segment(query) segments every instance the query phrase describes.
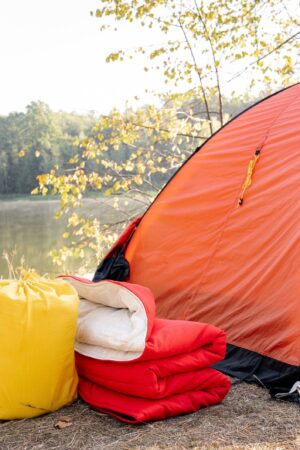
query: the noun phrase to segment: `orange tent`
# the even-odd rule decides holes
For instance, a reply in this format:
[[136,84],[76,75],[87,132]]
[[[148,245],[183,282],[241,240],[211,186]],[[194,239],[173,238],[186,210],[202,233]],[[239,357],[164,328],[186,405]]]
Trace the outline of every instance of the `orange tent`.
[[227,359],[222,367],[227,373],[248,379],[253,375],[270,385],[285,385],[281,378],[290,375],[300,380],[300,128],[300,84],[296,84],[254,105],[231,121],[195,151],[156,198],[130,236],[124,255],[130,266],[130,281],[149,287],[156,296],[158,315],[163,318],[192,320],[211,323],[226,331],[229,343]]

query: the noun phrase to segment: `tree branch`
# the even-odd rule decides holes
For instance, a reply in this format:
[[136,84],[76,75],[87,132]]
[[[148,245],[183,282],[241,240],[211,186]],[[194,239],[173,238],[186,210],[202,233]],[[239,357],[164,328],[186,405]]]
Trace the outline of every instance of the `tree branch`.
[[[207,139],[207,137],[202,136],[198,135],[194,136],[189,134],[181,133],[176,133],[176,136],[187,137],[201,139]],[[157,130],[157,128],[153,126],[150,126],[138,124],[134,122],[131,122],[133,125],[138,127],[148,129]],[[159,131],[170,133],[172,133],[172,131],[167,129],[161,128],[159,128]]]
[[297,37],[299,34],[300,36],[300,31],[297,32],[278,45],[270,51],[260,57],[256,60],[251,62],[246,68],[236,74],[231,78],[226,82],[228,83],[232,81],[240,76],[251,67],[269,56],[280,49],[281,48],[286,44]]
[[221,126],[223,126],[224,123],[223,118],[223,109],[222,98],[220,80],[215,51],[212,41],[212,40],[205,22],[203,18],[197,3],[197,0],[194,0],[194,2],[197,12],[199,18],[201,22],[204,29],[204,31],[210,46],[213,59],[214,67],[215,74],[216,78],[218,94],[219,109],[219,113]]
[[188,38],[185,30],[179,17],[179,23],[187,45],[194,63],[194,66],[200,82],[201,92],[202,90],[203,99],[205,106],[211,134],[213,134],[213,130],[209,106],[206,94],[204,87],[201,73],[197,65],[197,64],[194,53],[189,40]]

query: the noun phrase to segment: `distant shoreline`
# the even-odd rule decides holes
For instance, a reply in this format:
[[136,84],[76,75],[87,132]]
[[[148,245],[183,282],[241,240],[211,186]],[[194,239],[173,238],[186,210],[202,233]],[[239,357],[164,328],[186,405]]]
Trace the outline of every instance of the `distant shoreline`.
[[32,201],[30,202],[39,201],[59,201],[59,196],[41,196],[26,194],[3,194],[1,195],[0,196],[0,202],[19,201]]
[[[0,195],[0,202],[6,203],[11,202],[24,201],[22,202],[27,201],[32,203],[37,202],[55,202],[59,203],[61,198],[57,195],[50,195],[44,196],[40,195],[20,194],[8,194],[6,195]],[[107,199],[110,197],[107,197],[102,194],[97,193],[97,194],[90,193],[90,194],[85,196],[82,201],[87,201],[85,200],[91,201],[89,200],[94,201],[101,199]]]

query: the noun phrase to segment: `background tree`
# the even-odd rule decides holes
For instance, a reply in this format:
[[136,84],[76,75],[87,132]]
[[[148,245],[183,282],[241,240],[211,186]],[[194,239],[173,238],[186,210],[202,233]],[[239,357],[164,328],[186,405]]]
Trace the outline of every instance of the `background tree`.
[[26,109],[26,113],[13,113],[0,118],[0,194],[29,194],[36,185],[36,178],[38,174],[49,171],[56,164],[63,167],[77,150],[73,143],[74,139],[82,139],[87,136],[95,122],[95,118],[91,116],[82,116],[62,112],[56,113],[50,110],[49,106],[42,102],[32,102]]
[[[118,23],[127,22],[134,26],[145,27],[153,31],[154,41],[158,33],[166,37],[164,43],[150,48],[138,47],[132,52],[119,49],[107,56],[107,62],[121,62],[134,57],[145,60],[145,71],[159,70],[170,91],[158,95],[160,106],[148,105],[135,109],[128,109],[124,113],[114,110],[107,116],[102,116],[89,137],[78,142],[79,152],[70,159],[68,168],[58,165],[39,177],[39,190],[44,194],[58,194],[61,199],[61,214],[79,205],[85,192],[96,191],[114,197],[113,205],[119,209],[119,219],[109,224],[101,224],[93,219],[93,214],[87,218],[81,217],[78,213],[70,215],[66,246],[53,254],[58,264],[61,257],[73,256],[73,249],[80,247],[83,260],[88,249],[94,251],[96,260],[100,257],[106,242],[112,240],[111,233],[116,233],[120,225],[145,208],[167,180],[180,166],[190,153],[229,119],[233,112],[248,105],[254,98],[296,81],[299,67],[299,17],[293,7],[293,1],[286,3],[281,0],[189,0],[185,1],[169,0],[151,0],[146,2],[139,0],[100,0],[95,16],[99,18],[103,34],[112,22],[118,32]],[[228,97],[235,108],[228,107]],[[112,202],[107,199],[107,204],[111,206]]]

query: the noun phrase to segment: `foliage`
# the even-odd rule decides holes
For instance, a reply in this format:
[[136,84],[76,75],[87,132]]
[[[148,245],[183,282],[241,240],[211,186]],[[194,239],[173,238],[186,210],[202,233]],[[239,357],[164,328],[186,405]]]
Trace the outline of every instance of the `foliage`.
[[[171,0],[99,0],[100,6],[94,15],[101,21],[102,34],[112,24],[118,31],[118,24],[124,22],[152,30],[154,42],[157,35],[165,37],[165,43],[148,47],[137,47],[133,53],[121,48],[107,56],[107,62],[124,61],[128,58],[136,57],[145,61],[145,70],[159,70],[171,92],[158,95],[160,106],[148,105],[135,110],[129,109],[122,113],[114,109],[108,116],[102,116],[89,137],[77,142],[79,152],[71,158],[67,169],[58,164],[39,177],[39,192],[43,194],[58,194],[61,199],[61,214],[79,205],[85,193],[91,190],[118,197],[122,194],[130,197],[134,195],[143,210],[167,180],[196,147],[227,121],[232,114],[224,93],[235,105],[244,106],[261,91],[270,91],[296,81],[299,46],[299,18],[280,0],[189,0],[182,2]],[[118,224],[103,224],[78,216],[71,215],[67,237],[79,235],[84,237],[77,246],[67,246],[54,254],[57,263],[63,258],[75,256],[85,258],[86,251],[99,249],[105,241],[111,241],[110,231]],[[246,76],[241,89],[237,84]],[[127,220],[131,220],[131,214],[127,213]],[[116,200],[116,208],[121,204]]]
[[[101,0],[101,6],[95,13],[107,30],[112,18],[118,22],[133,22],[153,30],[153,37],[157,31],[167,39],[164,43],[147,48],[137,47],[136,52],[145,55],[147,63],[145,70],[155,69],[163,73],[166,83],[177,86],[191,86],[189,93],[197,102],[201,99],[205,107],[206,118],[210,121],[211,115],[210,100],[217,96],[218,102],[218,112],[220,125],[224,124],[223,109],[223,88],[232,95],[235,90],[236,81],[243,73],[247,73],[247,92],[257,85],[261,88],[274,86],[274,82],[280,85],[290,84],[298,61],[299,43],[296,38],[300,36],[299,25],[300,21],[292,7],[293,1],[287,6],[280,0],[189,0],[182,2],[175,0],[153,0],[146,2],[139,0]],[[126,56],[123,49],[107,56],[107,62],[124,60]],[[213,131],[212,124],[209,131]],[[128,57],[134,56],[129,53]]]
[[46,103],[40,102],[32,102],[26,109],[26,113],[12,113],[5,117],[0,117],[0,194],[29,194],[36,185],[36,177],[41,173],[51,170],[53,164],[59,164],[62,168],[76,151],[73,145],[74,138],[84,138],[90,130],[95,119],[91,116],[82,116],[60,112],[56,113],[52,112]]
[[[52,259],[59,265],[66,264],[67,258],[81,258],[83,262],[92,260],[86,256],[92,251],[95,263],[103,256],[103,252],[113,243],[122,226],[143,212],[170,177],[182,164],[194,149],[206,139],[210,133],[207,122],[198,117],[196,112],[192,113],[187,104],[181,103],[177,100],[178,107],[172,99],[172,106],[160,108],[148,105],[136,110],[128,110],[123,114],[115,110],[108,116],[102,116],[89,137],[79,142],[80,151],[69,160],[69,168],[67,169],[55,165],[50,172],[38,176],[39,184],[39,191],[42,195],[55,194],[60,196],[61,208],[55,217],[59,217],[64,213],[68,214],[68,230],[63,236],[66,240],[66,245],[52,252]],[[113,206],[118,212],[110,223],[101,222],[92,215],[88,217],[80,215],[78,211],[72,213],[73,209],[80,207],[84,194],[95,192],[94,198],[100,208],[105,201],[105,197],[113,197]],[[226,118],[241,108],[241,104],[229,105],[225,104]],[[106,207],[110,209],[112,201],[106,201]],[[213,124],[218,120],[214,117]]]

